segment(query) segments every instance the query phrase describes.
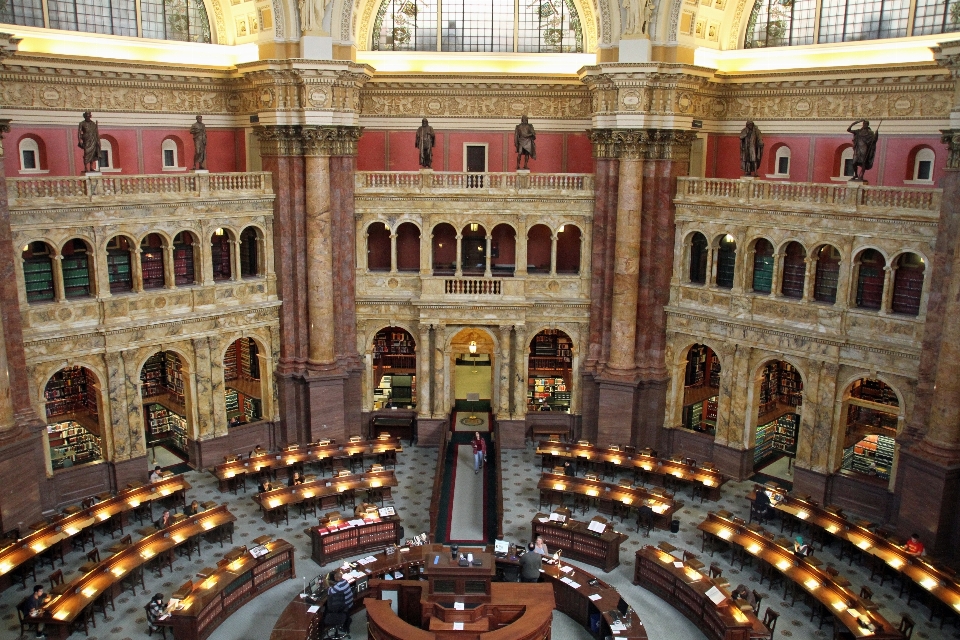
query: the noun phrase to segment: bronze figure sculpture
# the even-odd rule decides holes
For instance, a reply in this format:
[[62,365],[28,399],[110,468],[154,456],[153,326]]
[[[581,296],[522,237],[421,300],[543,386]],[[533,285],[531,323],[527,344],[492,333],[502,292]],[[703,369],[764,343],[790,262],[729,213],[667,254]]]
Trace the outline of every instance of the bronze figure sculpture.
[[521,156],[524,160],[523,169],[528,169],[528,163],[530,159],[536,160],[536,148],[535,141],[536,137],[533,125],[529,124],[527,116],[521,116],[521,123],[515,127],[515,146],[517,154],[517,169],[520,169]]
[[764,145],[760,131],[752,120],[747,122],[745,126],[740,133],[740,155],[741,167],[745,176],[756,176],[759,170],[763,152]]
[[[873,165],[879,133],[879,124],[876,133],[869,128],[869,121],[861,119],[854,122],[848,127],[847,131],[853,134],[853,166],[854,174],[850,181],[863,182],[865,171],[871,169]],[[859,123],[863,123],[859,129],[853,130],[854,126]]]
[[433,127],[428,124],[428,120],[424,118],[421,125],[416,132],[415,146],[419,149],[419,164],[421,168],[432,168],[433,152],[436,137]]
[[78,147],[83,150],[84,172],[97,172],[99,164],[101,149],[100,139],[97,122],[92,120],[92,113],[88,111],[83,113],[84,120],[78,125]]
[[196,122],[190,127],[190,132],[193,137],[195,152],[194,150],[193,170],[199,169],[206,170],[206,156],[207,138],[206,127],[202,120],[202,116],[196,115]]

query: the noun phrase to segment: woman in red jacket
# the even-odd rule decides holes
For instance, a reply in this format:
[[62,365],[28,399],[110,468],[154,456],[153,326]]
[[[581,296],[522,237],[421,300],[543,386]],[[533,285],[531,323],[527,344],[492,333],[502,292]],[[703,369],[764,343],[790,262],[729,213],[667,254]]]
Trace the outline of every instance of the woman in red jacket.
[[480,436],[479,432],[475,432],[475,437],[471,442],[474,458],[475,474],[479,472],[482,462],[486,460],[486,441]]

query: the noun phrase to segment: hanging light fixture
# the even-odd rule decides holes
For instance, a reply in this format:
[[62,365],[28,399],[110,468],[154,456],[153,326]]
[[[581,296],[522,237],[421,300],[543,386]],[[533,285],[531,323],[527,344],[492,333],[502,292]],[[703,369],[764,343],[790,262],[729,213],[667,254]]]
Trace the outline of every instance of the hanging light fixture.
[[473,232],[477,232],[479,228],[479,227],[478,223],[471,223],[470,226],[470,231]]
[[476,341],[471,341],[468,348],[471,355],[475,355],[477,352],[477,345]]

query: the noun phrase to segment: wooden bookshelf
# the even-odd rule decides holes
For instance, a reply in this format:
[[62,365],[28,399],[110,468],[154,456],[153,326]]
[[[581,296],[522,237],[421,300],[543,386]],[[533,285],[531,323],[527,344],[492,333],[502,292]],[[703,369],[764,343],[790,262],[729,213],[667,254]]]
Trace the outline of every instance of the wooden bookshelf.
[[398,516],[391,516],[377,521],[332,531],[327,527],[316,526],[309,529],[312,543],[312,559],[322,566],[333,560],[387,548],[402,541],[403,530]]
[[23,268],[27,298],[28,303],[44,302],[54,300],[55,295],[53,277],[52,259],[47,255],[34,253],[31,257],[23,259]]
[[588,530],[588,523],[567,519],[565,523],[549,520],[547,515],[538,513],[531,522],[532,532],[531,539],[541,536],[551,553],[560,550],[563,558],[579,561],[601,568],[604,572],[608,572],[620,565],[619,547],[628,539],[627,535],[614,531],[613,523],[608,523],[606,530],[600,535]]

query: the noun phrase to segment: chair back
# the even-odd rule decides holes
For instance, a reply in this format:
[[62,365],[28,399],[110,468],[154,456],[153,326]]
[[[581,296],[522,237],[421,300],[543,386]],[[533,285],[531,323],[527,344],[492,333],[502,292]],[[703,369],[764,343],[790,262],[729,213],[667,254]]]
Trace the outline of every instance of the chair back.
[[859,597],[865,599],[872,600],[874,595],[872,589],[866,586],[863,586],[860,591]]
[[772,634],[774,633],[777,621],[780,614],[768,607],[764,616],[763,622],[764,626],[768,628]]
[[905,638],[910,639],[915,625],[915,622],[909,614],[903,614],[900,624],[898,628]]
[[101,561],[99,551],[95,546],[92,550],[86,553],[86,557],[89,562],[94,562],[98,563]]
[[64,578],[62,570],[58,569],[49,575],[48,579],[49,578],[51,586],[51,593],[56,586],[64,583]]

